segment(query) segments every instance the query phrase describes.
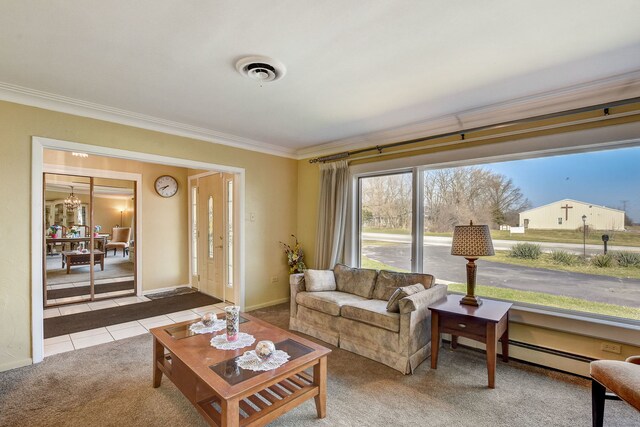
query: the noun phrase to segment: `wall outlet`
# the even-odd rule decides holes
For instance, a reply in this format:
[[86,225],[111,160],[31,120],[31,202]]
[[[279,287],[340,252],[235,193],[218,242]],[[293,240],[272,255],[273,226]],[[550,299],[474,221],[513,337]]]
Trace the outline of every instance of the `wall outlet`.
[[621,353],[621,345],[619,344],[608,342],[602,342],[601,345],[601,350],[607,352],[619,354]]
[[278,276],[272,276],[271,279],[271,283],[278,283],[279,279]]

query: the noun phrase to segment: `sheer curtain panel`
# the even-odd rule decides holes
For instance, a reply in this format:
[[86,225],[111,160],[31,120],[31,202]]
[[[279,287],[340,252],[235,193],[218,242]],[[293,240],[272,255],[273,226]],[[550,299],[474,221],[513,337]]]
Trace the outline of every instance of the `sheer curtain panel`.
[[335,162],[320,164],[320,188],[319,209],[316,244],[316,251],[315,266],[319,269],[332,269],[336,263],[343,261],[345,238],[345,232],[347,220],[347,209],[349,181],[349,168],[346,160]]

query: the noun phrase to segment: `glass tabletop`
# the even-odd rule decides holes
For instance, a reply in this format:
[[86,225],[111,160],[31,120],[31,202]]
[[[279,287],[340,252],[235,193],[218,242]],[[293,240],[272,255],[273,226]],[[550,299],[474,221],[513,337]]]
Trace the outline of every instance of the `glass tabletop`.
[[[237,364],[237,359],[241,356],[237,356],[208,367],[231,385],[235,385],[254,377],[264,373],[264,371],[253,371],[240,368]],[[290,355],[289,361],[294,360],[313,351],[314,350],[292,339],[288,339],[280,342],[275,343],[276,349],[284,351]]]
[[[164,329],[165,331],[175,339],[182,339],[198,335],[200,335],[190,330],[189,326],[200,321],[195,319],[193,322],[188,324],[184,325],[171,326]],[[239,323],[243,323],[248,322],[248,319],[244,318],[245,317],[240,316]]]

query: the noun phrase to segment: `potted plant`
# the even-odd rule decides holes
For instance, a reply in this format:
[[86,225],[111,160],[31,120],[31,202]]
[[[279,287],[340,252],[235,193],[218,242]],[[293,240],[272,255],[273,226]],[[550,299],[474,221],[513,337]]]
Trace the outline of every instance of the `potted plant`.
[[52,225],[47,229],[47,235],[52,238],[60,238],[59,231],[61,228],[60,226]]
[[289,268],[289,274],[302,273],[306,268],[303,260],[304,256],[303,251],[295,235],[290,235],[295,239],[295,243],[293,247],[283,242],[280,242],[284,249],[284,251],[287,256],[287,261]]
[[99,237],[99,234],[101,230],[101,226],[99,225],[95,225],[94,228],[94,237]]
[[69,228],[67,233],[67,237],[74,238],[79,237],[80,232],[78,228],[75,226],[73,226]]

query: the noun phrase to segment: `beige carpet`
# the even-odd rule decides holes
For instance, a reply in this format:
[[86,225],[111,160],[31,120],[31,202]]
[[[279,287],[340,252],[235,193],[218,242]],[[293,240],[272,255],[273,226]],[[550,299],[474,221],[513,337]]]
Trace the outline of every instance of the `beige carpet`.
[[[430,371],[428,361],[422,364],[413,376],[404,376],[398,372],[372,361],[332,347],[328,368],[328,403],[326,419],[316,420],[313,399],[273,422],[274,426],[533,426],[587,426],[591,423],[590,388],[587,380],[515,362],[499,363],[497,370],[497,389],[486,389],[486,373],[483,353],[463,349],[442,351],[438,369]],[[0,373],[0,426],[206,426],[197,412],[166,378],[158,390],[151,387],[151,337],[145,335],[50,357],[41,364]],[[627,426],[640,425],[640,414],[621,402],[609,401],[606,405],[605,426]],[[279,326],[285,326],[288,318],[287,305],[252,312],[257,316]]]

